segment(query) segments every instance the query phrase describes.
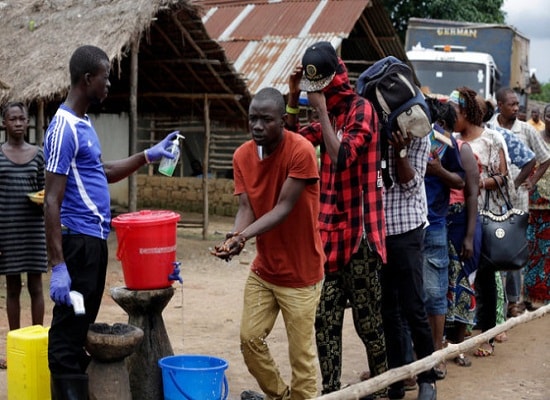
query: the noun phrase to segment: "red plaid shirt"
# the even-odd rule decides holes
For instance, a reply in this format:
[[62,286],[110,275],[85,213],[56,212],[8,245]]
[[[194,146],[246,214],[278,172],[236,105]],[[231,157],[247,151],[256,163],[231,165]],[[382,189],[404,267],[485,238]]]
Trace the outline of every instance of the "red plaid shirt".
[[358,249],[364,234],[371,248],[386,262],[385,236],[386,235],[382,196],[383,192],[380,163],[381,158],[377,116],[369,102],[354,92],[350,85],[346,69],[341,59],[337,73],[328,87],[324,89],[329,115],[336,132],[341,139],[337,164],[333,165],[322,141],[321,124],[316,122],[299,129],[299,133],[315,145],[321,145],[321,188],[319,221],[321,234],[327,259],[325,268],[326,272],[334,272],[348,264],[352,256]]

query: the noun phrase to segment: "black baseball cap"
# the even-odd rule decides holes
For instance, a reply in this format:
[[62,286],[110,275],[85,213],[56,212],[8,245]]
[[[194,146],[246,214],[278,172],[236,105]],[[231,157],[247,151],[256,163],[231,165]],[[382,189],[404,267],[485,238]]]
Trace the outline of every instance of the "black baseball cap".
[[307,48],[302,59],[303,75],[300,84],[300,90],[308,92],[314,92],[324,89],[331,82],[335,75],[338,64],[338,58],[335,50],[331,43],[326,41],[318,42]]

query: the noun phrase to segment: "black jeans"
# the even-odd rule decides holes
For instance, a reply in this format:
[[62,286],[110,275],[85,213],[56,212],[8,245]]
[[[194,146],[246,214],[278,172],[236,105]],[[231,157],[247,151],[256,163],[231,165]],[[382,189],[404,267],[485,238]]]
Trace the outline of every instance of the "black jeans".
[[476,318],[478,327],[484,332],[496,326],[497,306],[497,293],[496,278],[494,269],[485,262],[482,256],[479,261],[479,265],[475,280],[476,302],[477,311]]
[[[424,302],[423,273],[424,228],[420,227],[402,234],[387,236],[386,242],[388,261],[382,270],[382,313],[387,346],[389,368],[399,367],[406,364],[405,357],[403,319],[408,323],[415,351],[418,359],[431,355],[434,350],[431,329],[428,320]],[[435,377],[432,369],[418,375],[418,382],[435,382]],[[391,386],[398,388],[402,383]]]
[[105,240],[81,234],[65,234],[62,239],[64,257],[71,280],[71,289],[80,292],[84,298],[86,315],[75,315],[72,306],[54,305],[51,326],[49,330],[48,349],[48,360],[51,373],[55,375],[74,374],[81,374],[85,372],[89,359],[84,348],[89,325],[95,322],[99,309],[104,289],[108,259],[108,248]]

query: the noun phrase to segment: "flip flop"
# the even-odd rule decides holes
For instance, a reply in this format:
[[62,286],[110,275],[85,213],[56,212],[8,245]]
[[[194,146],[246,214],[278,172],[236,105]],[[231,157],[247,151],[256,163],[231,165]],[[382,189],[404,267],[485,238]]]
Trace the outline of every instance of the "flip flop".
[[462,367],[470,367],[471,365],[471,360],[462,353],[455,357],[454,360],[455,364]]
[[7,360],[5,359],[0,359],[0,369],[7,369]]
[[484,346],[483,348],[484,344],[477,348],[475,352],[474,351],[474,356],[479,357],[488,357],[493,355],[494,353],[494,344],[490,343],[484,343],[487,344],[491,347],[489,349],[485,347]]

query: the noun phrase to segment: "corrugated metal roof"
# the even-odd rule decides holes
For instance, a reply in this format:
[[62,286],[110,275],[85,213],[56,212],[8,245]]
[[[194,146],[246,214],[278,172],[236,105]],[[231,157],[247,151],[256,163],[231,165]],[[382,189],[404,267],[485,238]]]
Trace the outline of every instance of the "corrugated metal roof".
[[331,32],[344,35],[347,37],[351,32],[355,24],[366,8],[371,4],[371,0],[349,0],[345,1],[327,1],[327,4],[323,8],[322,12],[316,20],[311,30],[312,34],[321,33],[327,33]]
[[350,71],[350,78],[354,79],[367,67],[379,59],[390,54],[406,61],[406,55],[402,45],[395,32],[381,0],[283,0],[275,2],[263,0],[251,1],[227,0],[198,0],[204,9],[203,22],[210,36],[221,44],[226,52],[228,59],[233,61],[235,68],[247,82],[249,91],[254,94],[263,87],[270,86],[277,88],[284,94],[288,94],[288,77],[295,66],[299,64],[306,48],[312,44],[322,40],[329,41],[340,52]]
[[330,41],[335,48],[339,48],[342,40],[331,35],[317,35],[298,39],[293,38],[289,39],[275,39],[264,41],[250,41],[242,53],[241,52],[234,65],[236,70],[243,74],[251,93],[255,93],[261,88],[270,86],[278,89],[284,94],[288,94],[288,78],[296,65],[300,63],[302,57],[307,47],[319,41],[325,40]]

